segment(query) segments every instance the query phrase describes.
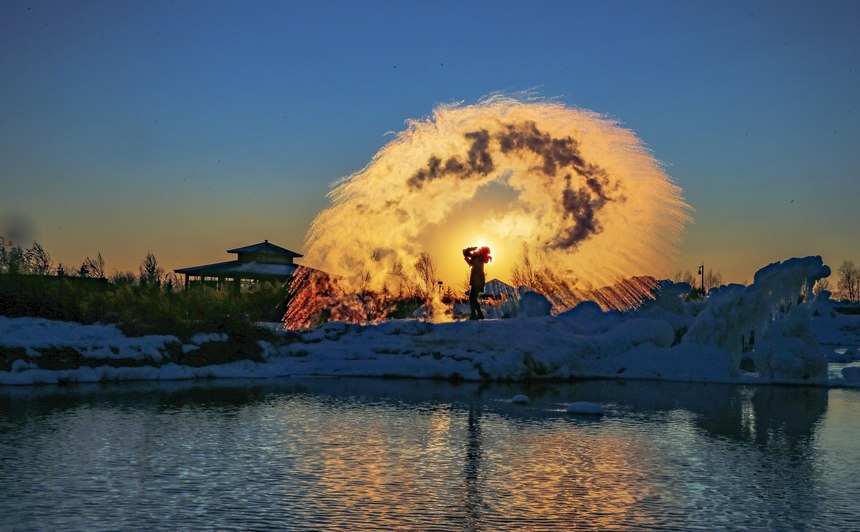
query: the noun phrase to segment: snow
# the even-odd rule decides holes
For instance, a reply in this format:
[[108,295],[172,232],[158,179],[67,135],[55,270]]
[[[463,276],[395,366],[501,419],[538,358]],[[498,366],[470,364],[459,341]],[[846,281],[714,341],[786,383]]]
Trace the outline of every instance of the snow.
[[222,342],[230,340],[226,333],[204,333],[200,332],[193,335],[191,339],[191,343],[198,345],[209,342]]
[[88,325],[37,318],[8,318],[0,315],[0,345],[8,347],[24,347],[30,357],[38,357],[44,348],[74,348],[86,358],[97,359],[129,359],[142,360],[146,359],[161,360],[168,344],[179,343],[179,339],[171,335],[154,335],[132,338],[126,337],[116,326],[99,324]]
[[842,375],[844,379],[848,382],[860,384],[860,367],[847,367],[842,369]]
[[549,315],[553,304],[543,295],[533,291],[527,291],[521,295],[517,304],[517,315],[526,317],[543,316]]
[[[521,312],[516,318],[434,324],[418,320],[394,320],[366,326],[336,322],[302,333],[297,341],[259,342],[264,362],[242,361],[193,368],[168,362],[167,350],[180,341],[174,336],[126,337],[113,325],[85,325],[32,318],[0,318],[0,348],[25,349],[29,360],[16,360],[0,376],[0,384],[20,384],[122,380],[170,380],[204,378],[261,378],[285,376],[386,376],[478,380],[514,380],[590,378],[657,379],[702,382],[777,383],[860,386],[860,370],[847,369],[828,376],[827,360],[839,352],[842,359],[856,355],[860,340],[860,316],[845,316],[834,312],[826,297],[801,297],[816,280],[830,273],[818,256],[771,264],[757,273],[753,286],[728,285],[711,291],[703,300],[683,301],[691,287],[664,281],[656,299],[631,312],[604,312],[594,303],[585,303],[555,317],[544,311],[540,294],[526,290],[519,301],[532,300],[538,310]],[[49,347],[71,347],[96,360],[104,359],[105,365],[51,371],[37,368],[40,352]],[[187,353],[205,343],[229,341],[226,335],[198,333],[181,349]],[[137,359],[135,367],[110,367],[108,359]],[[740,371],[741,359],[750,359],[755,365],[755,373]],[[744,348],[753,330],[755,341],[751,349]]]

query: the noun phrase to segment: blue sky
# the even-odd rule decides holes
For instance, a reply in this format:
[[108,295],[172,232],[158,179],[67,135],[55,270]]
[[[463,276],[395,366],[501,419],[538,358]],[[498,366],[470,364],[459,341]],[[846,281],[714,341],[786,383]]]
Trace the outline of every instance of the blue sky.
[[108,2],[3,2],[0,7],[0,220],[26,217],[36,238],[60,261],[77,266],[84,257],[101,251],[110,269],[133,270],[149,250],[169,269],[229,258],[223,250],[267,239],[298,251],[314,214],[328,204],[325,195],[334,180],[361,169],[407,118],[424,118],[437,104],[458,101],[471,103],[490,93],[528,90],[613,117],[635,131],[664,164],[696,211],[678,258],[678,269],[694,271],[700,259],[732,281],[750,280],[757,267],[792,256],[820,253],[833,267],[847,259],[860,261],[860,160],[856,156],[860,143],[860,2]]

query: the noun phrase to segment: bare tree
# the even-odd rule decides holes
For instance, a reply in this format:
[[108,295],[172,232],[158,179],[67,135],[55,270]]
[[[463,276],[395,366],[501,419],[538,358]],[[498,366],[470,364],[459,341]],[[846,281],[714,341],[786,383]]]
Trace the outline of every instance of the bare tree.
[[813,294],[817,296],[824,291],[832,292],[831,284],[829,279],[824,278],[817,280],[813,287]]
[[674,283],[684,283],[689,284],[691,288],[695,288],[697,283],[695,278],[692,273],[688,269],[684,272],[677,271],[673,279]]
[[53,268],[53,261],[48,253],[39,243],[34,241],[33,246],[24,252],[24,261],[26,265],[26,269],[28,273],[40,275],[46,275],[50,274]]
[[565,279],[553,272],[547,267],[542,267],[534,262],[531,258],[527,244],[523,243],[521,254],[512,272],[512,282],[518,286],[527,286],[536,290],[547,297],[551,302],[556,310],[561,310],[572,307],[583,300],[582,291],[576,288],[577,281]]
[[418,289],[413,281],[404,268],[402,263],[399,260],[394,263],[391,273],[400,280],[400,286],[399,290],[401,296],[414,297],[418,295]]
[[852,302],[857,302],[860,298],[860,269],[851,261],[844,261],[839,270],[839,275],[838,286],[840,297]]
[[87,275],[80,275],[83,276],[102,279],[106,277],[105,272],[105,262],[100,251],[95,259],[88,257],[85,258],[82,264],[81,270],[84,270],[84,266],[86,266]]
[[435,262],[427,252],[421,252],[418,259],[415,263],[414,266],[419,278],[419,287],[420,295],[425,299],[431,299],[433,292],[436,288],[437,276],[437,268]]
[[369,291],[370,283],[372,279],[371,272],[365,269],[363,269],[358,277],[358,293],[365,293]]
[[146,256],[139,266],[139,279],[142,286],[147,285],[160,286],[165,271],[159,266],[153,252],[148,252]]
[[704,279],[704,289],[706,294],[710,289],[718,287],[722,285],[722,276],[720,272],[715,272],[709,269],[705,274]]
[[531,259],[527,244],[523,242],[520,256],[516,265],[513,270],[511,279],[514,285],[519,286],[528,286],[536,289],[536,284],[540,284],[539,275],[536,268]]

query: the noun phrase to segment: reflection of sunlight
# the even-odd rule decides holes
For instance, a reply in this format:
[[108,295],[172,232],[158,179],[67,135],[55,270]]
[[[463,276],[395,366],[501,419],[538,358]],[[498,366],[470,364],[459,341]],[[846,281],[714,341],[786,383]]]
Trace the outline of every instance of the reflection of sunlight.
[[568,426],[563,430],[542,433],[531,430],[520,432],[514,427],[508,427],[513,432],[502,440],[490,443],[500,447],[494,455],[506,456],[505,460],[490,464],[485,461],[486,475],[493,479],[485,484],[484,500],[503,500],[505,506],[526,513],[530,519],[543,518],[551,522],[588,523],[590,527],[601,529],[623,526],[627,527],[658,526],[659,522],[643,520],[642,512],[637,512],[635,505],[641,501],[661,496],[656,487],[647,481],[651,461],[646,450],[637,442],[604,433]]
[[743,389],[740,395],[742,399],[741,404],[741,413],[740,422],[742,434],[747,437],[753,437],[756,433],[756,419],[754,406],[752,403],[752,391]]
[[[426,410],[408,411],[383,406],[373,409],[342,410],[335,415],[322,409],[313,429],[318,432],[320,461],[313,466],[314,488],[322,499],[345,504],[327,524],[349,528],[403,526],[403,516],[420,515],[432,508],[447,508],[454,523],[479,519],[493,529],[519,519],[573,524],[586,522],[596,528],[659,526],[636,506],[668,495],[648,480],[656,469],[647,447],[621,435],[563,422],[549,425],[543,430],[520,426],[517,422],[486,412],[474,418],[465,412],[453,412],[447,404]],[[459,477],[462,482],[449,482]]]
[[[747,487],[763,482],[769,485],[768,508],[748,508],[759,525],[791,506],[816,507],[807,489],[820,478],[815,461],[806,458],[815,443],[812,436],[827,405],[827,391],[768,387],[731,389],[722,397],[720,387],[712,387],[707,399],[645,401],[626,413],[591,422],[563,414],[534,418],[524,412],[514,415],[497,413],[476,399],[455,404],[433,401],[407,405],[382,402],[291,400],[280,411],[286,429],[278,444],[283,447],[291,479],[284,484],[284,506],[303,509],[310,517],[326,516],[318,526],[329,529],[426,529],[429,521],[444,529],[510,529],[513,522],[531,527],[616,529],[661,528],[673,523],[677,529],[695,523],[736,524],[735,498]],[[825,420],[830,440],[850,454],[852,439],[842,423],[857,401],[847,406],[836,404]]]
[[[457,478],[462,463],[456,439],[452,437],[452,413],[449,405],[440,405],[432,409],[415,411],[379,405],[373,408],[356,408],[339,404],[334,410],[330,405],[304,404],[305,416],[297,419],[292,412],[283,412],[298,434],[313,433],[318,459],[304,466],[307,477],[312,480],[308,495],[310,504],[325,503],[325,529],[379,529],[403,527],[405,516],[428,515],[436,508],[456,505],[460,493],[439,482],[443,479]],[[287,446],[297,445],[291,434]]]

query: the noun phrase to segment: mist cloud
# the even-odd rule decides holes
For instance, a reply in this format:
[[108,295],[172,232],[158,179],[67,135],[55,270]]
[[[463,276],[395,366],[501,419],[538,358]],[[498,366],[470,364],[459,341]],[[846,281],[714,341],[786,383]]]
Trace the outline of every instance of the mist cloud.
[[[340,276],[345,283],[360,287],[397,289],[396,265],[412,265],[421,252],[433,252],[433,258],[450,268],[462,262],[458,251],[480,239],[514,254],[525,241],[535,253],[535,260],[583,286],[602,286],[633,275],[660,273],[669,263],[690,214],[681,192],[632,131],[594,113],[551,102],[525,102],[498,95],[474,105],[442,105],[428,119],[408,121],[408,127],[396,135],[362,169],[342,180],[330,193],[332,204],[316,216],[306,237],[303,264]],[[504,204],[487,205],[485,218],[476,223],[473,209],[481,209],[482,193],[490,183],[501,183],[511,190]],[[457,219],[468,206],[469,219]],[[446,281],[452,284],[452,272],[446,274]]]
[[446,178],[467,179],[477,176],[483,177],[493,173],[495,166],[491,149],[497,150],[499,154],[512,155],[530,153],[539,157],[542,163],[533,170],[551,178],[556,177],[560,170],[571,170],[580,178],[578,183],[573,183],[573,174],[568,172],[564,176],[566,186],[560,198],[560,204],[565,213],[564,223],[558,234],[547,244],[552,247],[566,249],[576,248],[581,242],[602,231],[602,225],[597,217],[602,208],[610,201],[624,201],[623,196],[613,197],[607,191],[608,187],[617,190],[620,183],[617,179],[612,184],[607,172],[598,165],[587,163],[581,154],[578,141],[571,136],[555,137],[539,129],[535,121],[525,121],[520,123],[503,125],[501,131],[491,136],[487,129],[468,132],[462,136],[471,144],[464,162],[457,155],[449,156],[445,162],[437,155],[429,156],[425,167],[418,170],[406,181],[411,190],[419,190],[426,184],[432,181]]

